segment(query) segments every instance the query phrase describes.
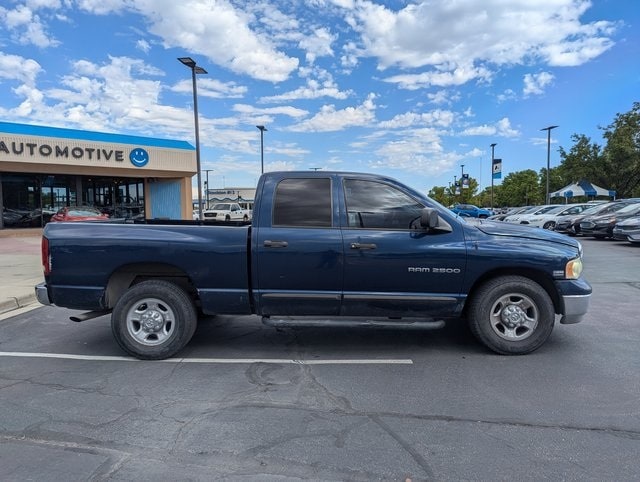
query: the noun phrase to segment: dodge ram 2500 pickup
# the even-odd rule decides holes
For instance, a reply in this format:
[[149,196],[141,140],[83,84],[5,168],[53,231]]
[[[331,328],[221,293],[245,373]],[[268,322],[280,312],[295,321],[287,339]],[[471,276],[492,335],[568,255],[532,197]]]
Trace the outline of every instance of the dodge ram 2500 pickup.
[[91,311],[75,317],[76,321],[111,313],[111,329],[120,348],[140,359],[169,358],[185,347],[195,331],[199,314],[259,314],[266,322],[301,317],[336,322],[371,319],[399,325],[416,320],[438,322],[457,319],[467,320],[475,337],[488,348],[500,354],[525,354],[537,349],[549,338],[555,323],[577,323],[587,311],[592,289],[582,276],[582,247],[576,240],[552,232],[485,220],[470,224],[426,196],[390,178],[375,175],[321,171],[317,172],[273,172],[262,175],[258,183],[252,222],[210,223],[203,221],[145,221],[138,223],[51,223],[45,227],[41,246],[45,281],[35,288],[40,303]]

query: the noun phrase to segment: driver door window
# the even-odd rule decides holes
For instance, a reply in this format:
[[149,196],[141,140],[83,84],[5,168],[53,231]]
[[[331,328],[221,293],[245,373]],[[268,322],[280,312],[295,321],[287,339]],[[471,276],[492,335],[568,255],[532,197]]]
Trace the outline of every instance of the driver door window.
[[348,179],[344,181],[346,206],[348,215],[348,226],[351,228],[401,230],[410,229],[413,221],[420,217],[421,211],[424,206],[405,193],[392,186],[374,181]]

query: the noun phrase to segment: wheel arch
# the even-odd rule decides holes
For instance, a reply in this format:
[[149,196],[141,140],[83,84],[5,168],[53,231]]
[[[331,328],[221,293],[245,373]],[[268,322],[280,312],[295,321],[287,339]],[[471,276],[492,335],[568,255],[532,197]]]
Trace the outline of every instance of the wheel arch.
[[165,263],[135,263],[122,266],[112,273],[107,284],[105,292],[105,305],[109,308],[113,308],[124,292],[132,286],[146,280],[155,279],[159,279],[171,282],[177,285],[185,291],[194,301],[197,300],[197,291],[191,279],[185,271],[173,265]]
[[467,316],[467,311],[471,300],[477,291],[478,287],[490,280],[505,276],[519,276],[530,279],[540,285],[547,293],[550,297],[553,303],[555,313],[562,313],[562,301],[557,292],[553,279],[544,272],[533,269],[514,268],[502,268],[493,270],[485,273],[481,276],[477,278],[468,291],[468,295],[463,309],[463,316]]

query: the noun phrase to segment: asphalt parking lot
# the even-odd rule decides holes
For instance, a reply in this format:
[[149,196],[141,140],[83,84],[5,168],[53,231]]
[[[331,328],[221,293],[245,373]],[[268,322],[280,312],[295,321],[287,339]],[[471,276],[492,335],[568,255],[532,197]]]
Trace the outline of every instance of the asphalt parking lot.
[[257,317],[217,317],[203,320],[182,358],[159,362],[135,361],[125,357],[112,338],[107,316],[79,324],[68,321],[69,310],[47,307],[5,316],[0,322],[0,480],[400,480],[640,480],[640,319],[637,302],[640,291],[640,246],[585,238],[585,275],[594,288],[590,312],[580,325],[557,325],[549,341],[538,352],[522,357],[497,356],[484,350],[463,327],[453,324],[436,331],[365,328],[275,328],[264,326]]

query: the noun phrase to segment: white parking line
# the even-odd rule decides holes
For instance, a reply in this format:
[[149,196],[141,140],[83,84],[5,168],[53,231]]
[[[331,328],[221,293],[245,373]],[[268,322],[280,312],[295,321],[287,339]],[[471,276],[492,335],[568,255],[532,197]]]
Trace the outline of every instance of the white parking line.
[[[378,365],[382,364],[399,365],[408,365],[413,364],[413,360],[409,359],[315,359],[308,360],[294,359],[261,359],[257,358],[247,359],[201,358],[169,358],[171,359],[159,360],[155,362],[176,363],[216,364],[251,364],[255,363],[278,364],[319,365]],[[0,357],[35,358],[48,358],[74,360],[99,361],[124,361],[135,362],[144,361],[133,357],[77,355],[71,354],[43,353],[17,352],[0,352]]]

